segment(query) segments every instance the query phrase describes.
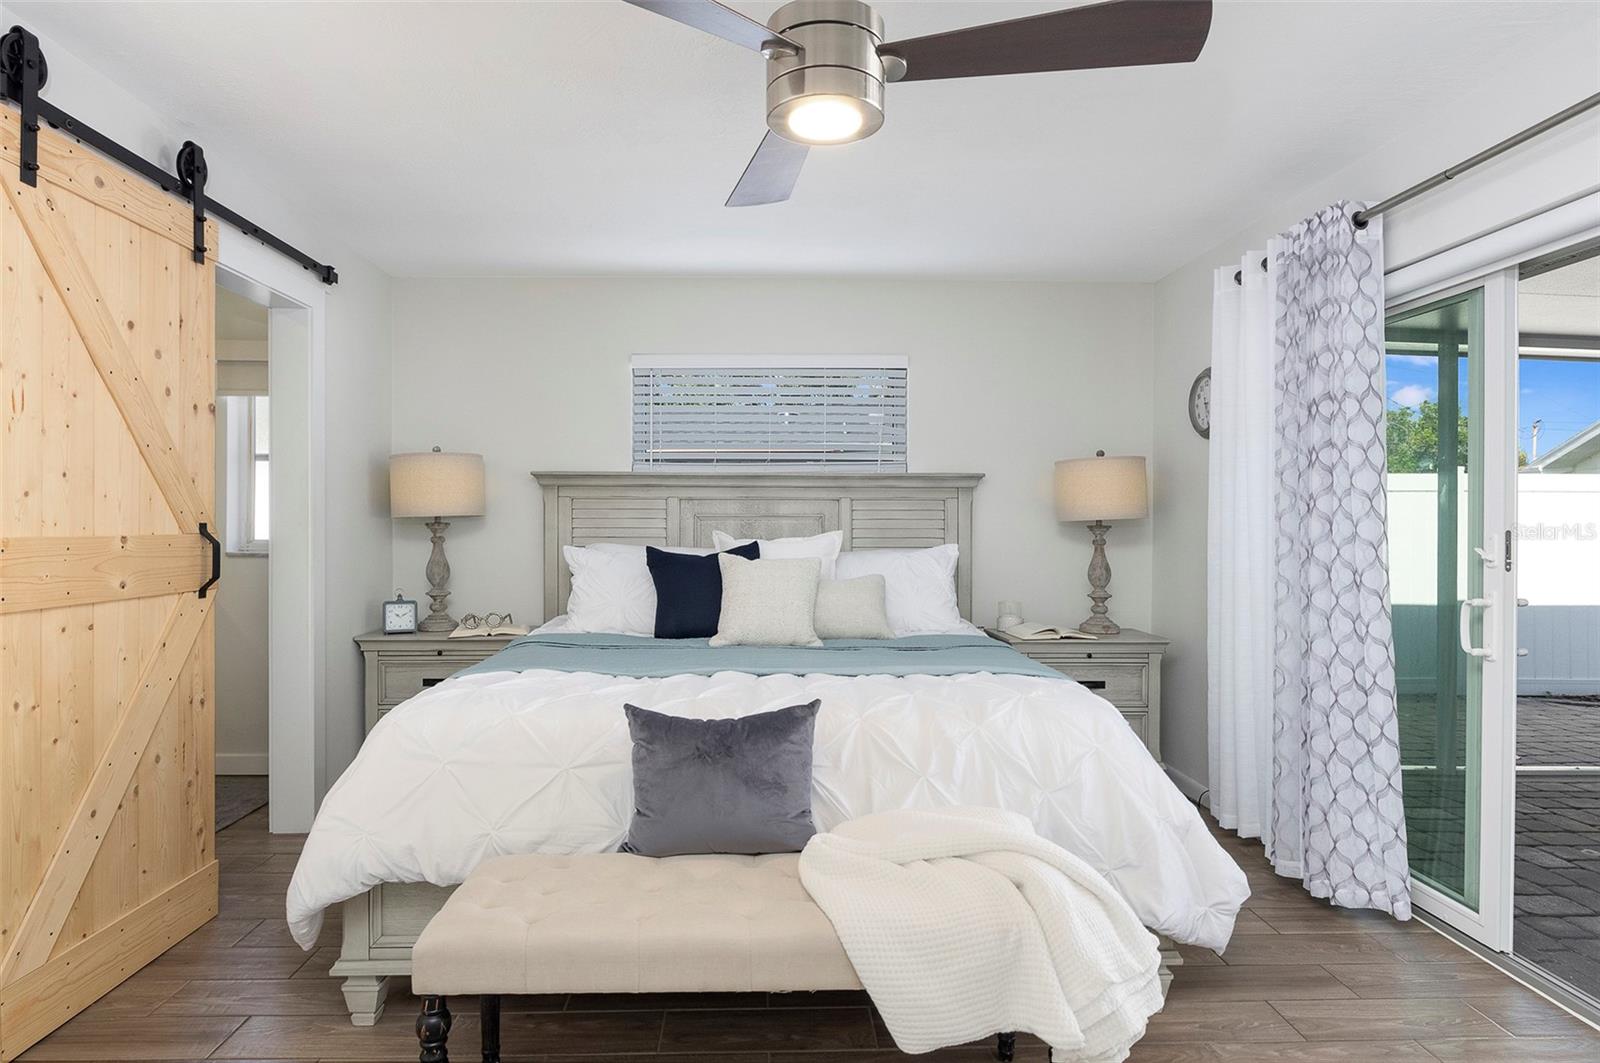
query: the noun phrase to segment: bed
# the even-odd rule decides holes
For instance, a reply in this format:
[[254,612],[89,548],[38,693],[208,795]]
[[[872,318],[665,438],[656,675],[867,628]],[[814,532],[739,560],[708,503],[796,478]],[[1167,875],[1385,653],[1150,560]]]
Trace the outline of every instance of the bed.
[[740,715],[820,697],[814,809],[819,829],[882,808],[955,803],[999,805],[1031,816],[1037,829],[1102,869],[1151,928],[1173,940],[1221,947],[1248,892],[1245,879],[1112,705],[1078,685],[977,634],[880,641],[880,645],[752,653],[746,646],[714,650],[673,640],[564,634],[561,622],[570,588],[560,548],[600,542],[709,547],[716,529],[743,537],[778,538],[842,530],[845,550],[959,545],[955,590],[962,616],[971,619],[972,496],[977,475],[647,474],[536,474],[544,496],[545,628],[536,637],[418,695],[386,715],[323,803],[289,889],[290,929],[304,945],[316,940],[322,909],[343,904],[342,947],[334,967],[356,1025],[376,1022],[392,976],[409,973],[410,946],[455,885],[486,857],[513,852],[598,852],[614,848],[626,832],[631,791],[627,727],[617,707],[625,701],[688,715]]

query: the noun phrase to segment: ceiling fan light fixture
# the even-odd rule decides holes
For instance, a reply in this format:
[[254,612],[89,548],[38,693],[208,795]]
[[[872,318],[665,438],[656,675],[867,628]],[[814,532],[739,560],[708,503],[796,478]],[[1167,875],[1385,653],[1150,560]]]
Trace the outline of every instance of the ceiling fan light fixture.
[[767,63],[767,121],[771,131],[797,144],[830,145],[858,141],[875,133],[882,125],[884,96],[883,69],[877,51],[882,35],[882,19],[867,5],[856,0],[793,0],[774,13],[765,28],[799,49],[791,54],[774,54]]
[[855,98],[839,95],[817,95],[800,98],[787,113],[786,124],[792,138],[810,144],[837,144],[859,139],[866,122],[861,106]]

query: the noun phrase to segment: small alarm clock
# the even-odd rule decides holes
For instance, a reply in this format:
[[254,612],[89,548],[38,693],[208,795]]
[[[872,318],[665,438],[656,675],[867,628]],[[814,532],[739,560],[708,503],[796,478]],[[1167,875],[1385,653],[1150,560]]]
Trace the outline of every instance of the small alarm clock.
[[390,601],[386,601],[382,603],[383,621],[383,630],[385,634],[415,633],[417,629],[418,606],[415,600],[403,599],[401,591],[397,590],[397,599]]

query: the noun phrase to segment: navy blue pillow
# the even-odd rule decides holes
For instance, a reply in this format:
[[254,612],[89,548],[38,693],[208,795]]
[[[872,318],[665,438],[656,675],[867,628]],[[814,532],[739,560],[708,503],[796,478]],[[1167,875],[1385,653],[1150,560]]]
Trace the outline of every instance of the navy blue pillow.
[[[647,565],[654,584],[658,602],[653,635],[658,638],[710,638],[717,633],[722,597],[722,580],[718,554],[704,555],[675,553],[646,546]],[[753,542],[730,549],[726,553],[752,560],[759,559],[759,543]]]

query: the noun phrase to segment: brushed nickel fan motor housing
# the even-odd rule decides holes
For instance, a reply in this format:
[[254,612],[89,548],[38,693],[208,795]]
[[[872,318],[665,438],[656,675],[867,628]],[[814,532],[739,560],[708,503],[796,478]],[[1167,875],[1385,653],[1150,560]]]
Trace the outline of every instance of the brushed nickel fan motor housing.
[[882,19],[869,5],[853,0],[794,0],[777,10],[766,23],[767,27],[803,48],[797,55],[782,47],[768,51],[767,122],[775,134],[806,144],[789,129],[789,115],[808,98],[819,96],[845,97],[857,102],[864,122],[853,136],[828,143],[845,143],[869,137],[883,125],[884,81],[893,79],[894,70],[886,77],[884,61],[877,54],[884,32]]

